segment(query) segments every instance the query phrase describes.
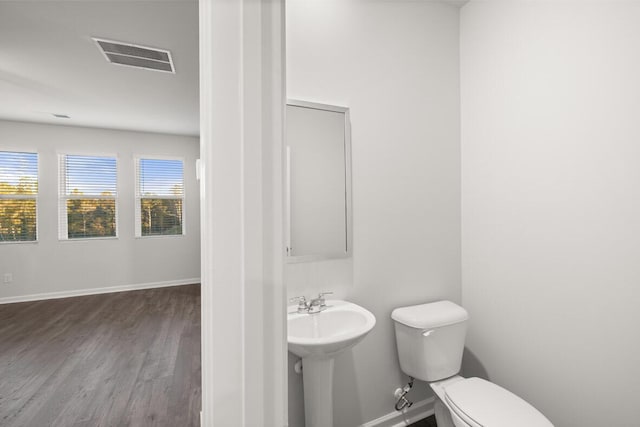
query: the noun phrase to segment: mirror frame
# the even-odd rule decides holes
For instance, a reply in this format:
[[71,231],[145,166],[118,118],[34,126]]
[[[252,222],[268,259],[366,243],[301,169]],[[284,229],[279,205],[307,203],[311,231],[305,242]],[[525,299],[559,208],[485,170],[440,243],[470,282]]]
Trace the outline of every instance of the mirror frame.
[[[297,256],[288,254],[288,249],[291,245],[291,203],[290,168],[290,150],[285,138],[285,155],[284,164],[285,180],[285,259],[286,263],[296,263],[347,258],[351,258],[353,251],[353,238],[352,185],[351,140],[350,112],[348,107],[338,106],[292,99],[287,99],[286,106],[294,106],[312,109],[343,113],[345,117],[344,135],[345,185],[345,223],[346,231],[344,252],[334,252],[323,254],[319,254],[301,255]],[[285,109],[285,128],[286,126],[286,107]]]

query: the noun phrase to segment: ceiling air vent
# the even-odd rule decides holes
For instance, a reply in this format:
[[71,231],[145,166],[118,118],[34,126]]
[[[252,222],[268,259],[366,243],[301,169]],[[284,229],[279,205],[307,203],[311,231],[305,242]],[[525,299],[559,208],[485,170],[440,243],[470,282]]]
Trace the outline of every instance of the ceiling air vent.
[[168,50],[164,50],[132,44],[96,38],[92,38],[96,43],[103,54],[108,61],[114,64],[165,72],[175,73],[175,69],[172,61],[171,54]]

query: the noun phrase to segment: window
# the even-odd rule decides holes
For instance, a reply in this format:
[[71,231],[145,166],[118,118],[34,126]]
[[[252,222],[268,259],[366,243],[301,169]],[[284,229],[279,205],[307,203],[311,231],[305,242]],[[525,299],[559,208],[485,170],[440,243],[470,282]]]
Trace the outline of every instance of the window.
[[136,158],[136,237],[153,236],[184,235],[184,190],[183,161],[178,159]]
[[115,157],[106,157],[63,154],[59,156],[60,178],[59,201],[59,237],[61,240],[85,238],[117,237],[117,162]]
[[37,208],[38,186],[38,155],[34,153],[0,151],[0,242],[24,242],[37,240]]

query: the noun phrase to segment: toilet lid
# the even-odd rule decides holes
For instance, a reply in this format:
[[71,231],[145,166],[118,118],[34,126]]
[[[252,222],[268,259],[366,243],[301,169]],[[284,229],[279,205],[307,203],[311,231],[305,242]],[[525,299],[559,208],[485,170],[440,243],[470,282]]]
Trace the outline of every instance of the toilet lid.
[[446,301],[440,301],[412,306],[402,307],[394,309],[391,315],[392,319],[409,327],[423,329],[441,327],[462,322],[468,320],[468,314],[465,309],[452,302]]
[[550,421],[541,413],[531,405],[514,394],[497,385],[479,378],[469,378],[445,387],[445,398],[451,409],[461,418],[471,426],[488,427],[553,427]]

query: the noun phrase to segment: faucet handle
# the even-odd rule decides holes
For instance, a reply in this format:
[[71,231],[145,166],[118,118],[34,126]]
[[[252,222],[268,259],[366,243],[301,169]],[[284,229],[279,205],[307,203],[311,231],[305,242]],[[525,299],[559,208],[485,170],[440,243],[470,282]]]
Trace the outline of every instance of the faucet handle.
[[289,298],[289,302],[296,302],[298,303],[297,310],[298,313],[302,313],[308,311],[308,304],[305,296],[298,296],[290,299]]
[[318,298],[321,307],[326,307],[325,296],[326,295],[331,295],[334,293],[332,292],[322,292],[318,294]]

